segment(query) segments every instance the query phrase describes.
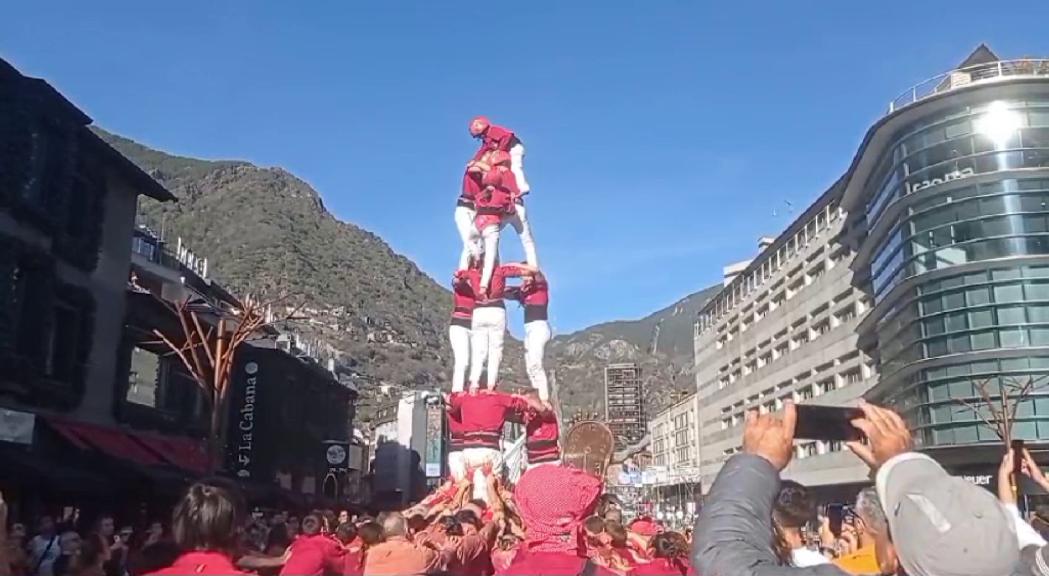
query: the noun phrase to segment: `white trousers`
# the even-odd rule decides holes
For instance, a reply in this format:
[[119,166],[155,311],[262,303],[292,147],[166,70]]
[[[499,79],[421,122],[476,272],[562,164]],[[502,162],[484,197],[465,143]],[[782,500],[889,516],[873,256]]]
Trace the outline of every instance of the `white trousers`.
[[526,194],[530,191],[530,187],[525,178],[523,170],[523,159],[525,155],[525,147],[519,142],[510,148],[509,152],[511,160],[511,172],[514,174],[517,186],[522,194]]
[[453,325],[449,325],[449,339],[454,358],[453,364],[452,392],[463,392],[468,368],[470,360],[470,350],[471,330],[465,326]]
[[487,367],[487,375],[486,384],[488,389],[494,389],[498,379],[499,366],[501,362],[506,326],[506,308],[487,306],[483,306],[475,309],[473,314],[471,332],[470,376],[469,380],[471,389],[479,387],[482,374]]
[[463,448],[462,453],[463,466],[467,470],[473,469],[473,492],[472,497],[475,499],[480,499],[487,502],[487,478],[483,470],[484,466],[490,463],[493,467],[493,474],[497,473],[494,468],[500,456],[500,451],[492,448]]
[[464,462],[462,450],[459,450],[448,453],[448,462],[449,472],[453,480],[458,482],[466,478],[466,468]]
[[527,212],[523,203],[516,203],[514,215],[503,219],[499,226],[488,226],[480,233],[483,245],[484,263],[481,278],[481,285],[487,290],[493,272],[498,254],[498,249],[501,231],[505,224],[510,224],[519,235],[527,263],[531,266],[537,268],[539,267],[536,246],[527,217]]
[[476,228],[475,221],[476,212],[472,209],[462,206],[457,205],[454,214],[455,222],[463,243],[463,247],[460,258],[459,265],[459,270],[465,270],[468,266],[470,256],[479,258],[482,250],[480,235]]
[[524,342],[526,370],[532,387],[536,389],[541,400],[548,401],[550,394],[547,377],[544,367],[544,361],[545,347],[551,337],[551,330],[549,324],[546,320],[534,320],[525,324],[525,338]]

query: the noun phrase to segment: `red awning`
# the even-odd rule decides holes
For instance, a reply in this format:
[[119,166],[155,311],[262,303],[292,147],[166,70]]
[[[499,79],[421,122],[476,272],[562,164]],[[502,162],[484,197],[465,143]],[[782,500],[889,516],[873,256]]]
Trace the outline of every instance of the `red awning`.
[[163,460],[139,443],[126,433],[118,429],[54,418],[47,418],[48,423],[60,434],[77,447],[83,449],[92,448],[118,460],[128,460],[140,465],[150,466],[163,465]]
[[158,434],[144,433],[133,433],[133,437],[174,466],[187,471],[199,474],[206,474],[208,469],[208,459],[206,449],[203,442],[189,438],[166,436]]

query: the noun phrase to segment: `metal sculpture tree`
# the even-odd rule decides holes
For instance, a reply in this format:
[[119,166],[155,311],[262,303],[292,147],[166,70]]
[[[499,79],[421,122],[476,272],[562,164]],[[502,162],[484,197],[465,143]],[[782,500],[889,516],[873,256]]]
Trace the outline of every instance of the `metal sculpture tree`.
[[1006,447],[1009,447],[1013,438],[1013,427],[1020,404],[1034,393],[1045,386],[1046,382],[1038,383],[1049,377],[1049,375],[1029,376],[1023,379],[1004,377],[997,379],[997,391],[991,390],[992,379],[988,379],[972,382],[978,396],[978,400],[970,400],[961,398],[955,399],[957,403],[968,409],[981,421],[996,434]]
[[160,329],[153,329],[152,333],[158,340],[149,344],[162,344],[169,349],[169,354],[178,357],[191,378],[209,401],[209,435],[207,449],[210,474],[221,470],[230,377],[234,358],[237,348],[246,342],[265,338],[264,330],[276,324],[294,320],[298,307],[282,318],[275,320],[272,310],[287,300],[285,296],[269,301],[260,301],[247,296],[239,307],[227,312],[208,305],[201,305],[187,299],[174,304],[162,301],[179,320],[178,334],[166,334]]
[[[988,379],[972,382],[979,400],[955,399],[957,403],[968,409],[981,421],[996,434],[1003,444],[1006,450],[1010,450],[1013,439],[1014,426],[1019,406],[1034,393],[1045,387],[1049,373],[1037,377],[1029,375],[1024,378],[1002,377],[996,379],[997,390],[991,390],[992,380]],[[1017,478],[1009,478],[1014,497],[1018,494],[1019,483]]]

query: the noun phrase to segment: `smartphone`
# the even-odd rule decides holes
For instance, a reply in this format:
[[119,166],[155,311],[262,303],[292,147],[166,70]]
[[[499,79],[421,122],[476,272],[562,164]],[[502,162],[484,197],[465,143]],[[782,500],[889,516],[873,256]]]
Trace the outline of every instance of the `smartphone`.
[[857,441],[862,439],[862,432],[851,424],[852,420],[863,417],[863,412],[858,408],[828,406],[805,404],[796,405],[797,417],[795,432],[795,439],[834,441]]
[[840,536],[841,532],[843,518],[844,508],[843,504],[831,504],[826,507],[826,514],[829,521],[829,527],[832,533],[836,536]]

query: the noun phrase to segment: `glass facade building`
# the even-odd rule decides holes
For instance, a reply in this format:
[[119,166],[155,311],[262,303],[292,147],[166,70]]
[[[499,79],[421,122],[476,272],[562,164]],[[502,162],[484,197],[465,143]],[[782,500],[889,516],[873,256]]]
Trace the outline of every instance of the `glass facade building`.
[[927,448],[999,442],[997,436],[965,402],[989,416],[981,391],[986,390],[993,400],[1029,384],[1035,391],[1018,405],[1013,437],[1049,443],[1049,76],[1033,73],[983,82],[968,79],[952,87],[953,72],[940,92],[897,109],[872,128],[854,163],[843,203],[856,225],[865,229],[855,263],[857,284],[873,298],[874,308],[858,329],[863,346],[877,359],[881,381],[867,396],[900,409],[917,432],[916,439]]

